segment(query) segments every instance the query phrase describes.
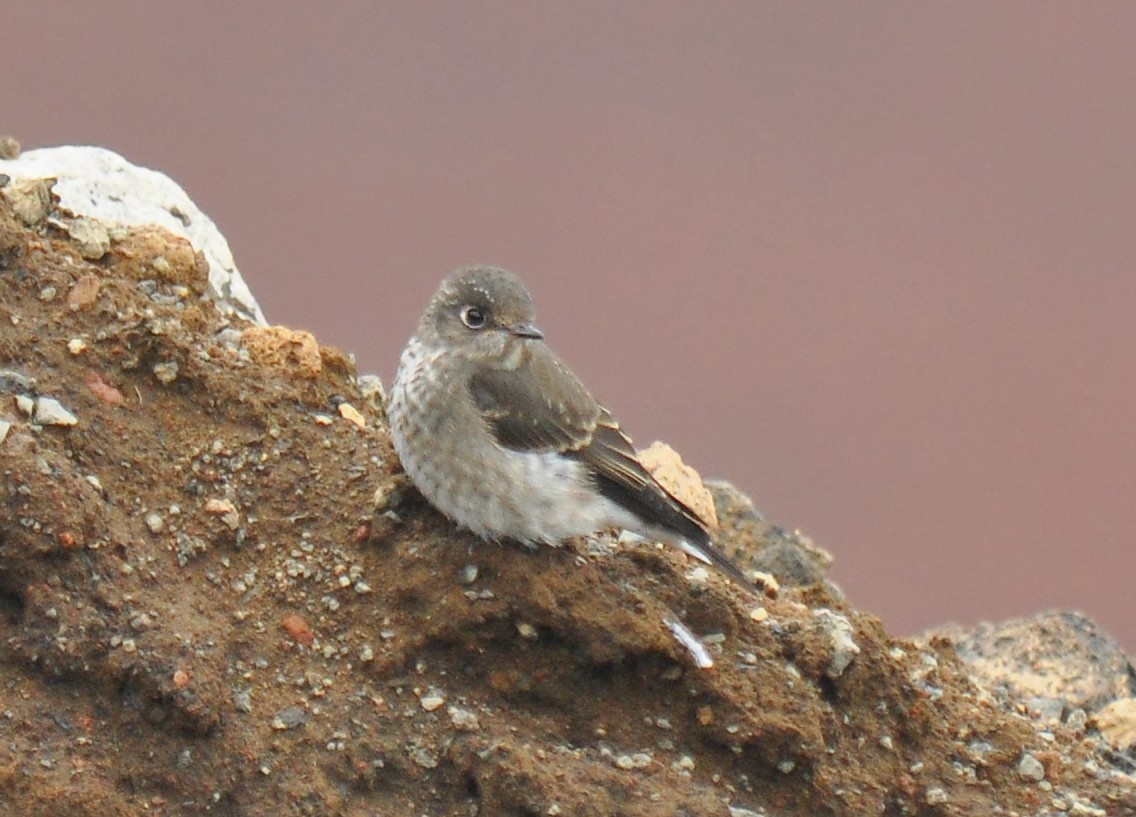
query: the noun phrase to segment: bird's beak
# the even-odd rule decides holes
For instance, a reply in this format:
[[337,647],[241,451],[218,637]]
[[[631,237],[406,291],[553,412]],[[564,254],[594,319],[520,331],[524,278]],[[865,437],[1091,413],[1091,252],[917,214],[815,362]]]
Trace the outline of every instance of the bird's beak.
[[543,339],[545,335],[532,323],[526,322],[510,326],[508,330],[511,334],[517,337],[535,339]]

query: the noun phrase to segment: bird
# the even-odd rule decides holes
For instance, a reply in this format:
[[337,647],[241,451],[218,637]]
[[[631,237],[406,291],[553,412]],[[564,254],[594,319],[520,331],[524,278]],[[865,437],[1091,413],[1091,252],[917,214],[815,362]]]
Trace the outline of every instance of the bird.
[[742,586],[753,587],[743,571],[715,547],[704,523],[690,508],[667,491],[641,463],[630,440],[607,408],[600,404],[547,344],[535,321],[534,301],[518,276],[502,267],[480,264],[461,267],[445,278],[433,296],[402,353],[386,407],[392,444],[408,477],[422,495],[449,519],[486,540],[557,545],[569,538],[615,528],[678,547],[703,562],[714,565]]

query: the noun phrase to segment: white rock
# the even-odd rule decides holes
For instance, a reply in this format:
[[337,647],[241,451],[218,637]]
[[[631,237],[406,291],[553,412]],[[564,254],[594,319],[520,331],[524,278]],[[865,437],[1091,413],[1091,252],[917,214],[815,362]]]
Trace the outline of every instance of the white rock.
[[855,657],[860,653],[860,649],[853,639],[854,629],[847,618],[827,608],[820,608],[812,612],[814,617],[827,634],[833,653],[825,672],[828,677],[834,680],[840,677]]
[[1045,769],[1041,762],[1029,752],[1023,754],[1018,766],[1018,773],[1020,777],[1026,780],[1041,781],[1045,778]]
[[218,304],[237,312],[262,325],[267,325],[264,315],[236,266],[227,242],[210,218],[203,213],[178,184],[163,173],[134,165],[110,150],[92,146],[61,146],[29,150],[12,160],[0,160],[0,172],[20,181],[55,177],[54,193],[60,198],[60,206],[78,216],[83,216],[111,225],[117,224],[135,226],[155,224],[189,240],[195,249],[202,252],[210,265],[209,283]]
[[78,423],[78,419],[55,399],[41,396],[36,400],[34,422],[41,425],[73,426]]

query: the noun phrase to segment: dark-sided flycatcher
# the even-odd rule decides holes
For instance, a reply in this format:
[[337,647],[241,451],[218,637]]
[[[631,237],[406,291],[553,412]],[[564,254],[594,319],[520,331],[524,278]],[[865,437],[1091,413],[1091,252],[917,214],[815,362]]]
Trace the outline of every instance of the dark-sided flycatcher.
[[480,265],[457,269],[437,290],[403,353],[387,406],[392,439],[406,472],[423,495],[447,517],[486,539],[555,544],[569,537],[615,527],[678,546],[705,562],[713,563],[745,586],[750,584],[739,568],[715,549],[703,524],[690,509],[667,492],[639,462],[631,443],[605,407],[601,406],[545,343],[535,323],[532,299],[518,277],[502,268]]

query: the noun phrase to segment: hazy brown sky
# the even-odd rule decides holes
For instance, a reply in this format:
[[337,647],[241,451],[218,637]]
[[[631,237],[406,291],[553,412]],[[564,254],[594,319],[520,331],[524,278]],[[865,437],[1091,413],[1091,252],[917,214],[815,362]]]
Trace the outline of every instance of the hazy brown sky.
[[835,576],[858,606],[879,613],[891,631],[904,634],[950,619],[1002,618],[1056,606],[1082,608],[1136,648],[1131,591],[1136,565],[1136,5],[1060,3],[577,3],[567,4],[53,3],[6,3],[0,129],[34,145],[98,143],[172,175],[219,224],[270,320],[312,330],[390,381],[401,346],[438,279],[459,263],[490,260],[512,267],[530,283],[551,342],[642,443],[665,438],[705,475],[731,478],[774,520],[803,530],[836,555]]

